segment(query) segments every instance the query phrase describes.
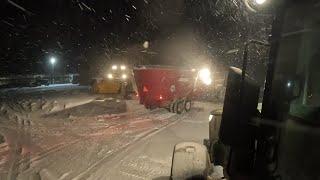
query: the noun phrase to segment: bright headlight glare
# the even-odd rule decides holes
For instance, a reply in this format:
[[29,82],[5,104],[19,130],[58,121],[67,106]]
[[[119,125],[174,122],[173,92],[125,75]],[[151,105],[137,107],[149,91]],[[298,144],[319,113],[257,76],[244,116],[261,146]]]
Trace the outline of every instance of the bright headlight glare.
[[126,68],[127,67],[123,65],[121,66],[120,67],[121,70],[125,70]]
[[125,75],[124,73],[122,76],[122,79],[126,79],[127,77],[126,73]]
[[264,4],[266,1],[267,0],[255,0],[256,3],[260,5]]
[[117,70],[118,69],[117,65],[113,65],[112,68],[112,70]]
[[212,80],[209,76],[209,78],[202,80],[205,85],[211,85],[212,84]]
[[204,78],[210,77],[210,73],[211,74],[209,70],[206,68],[205,69],[201,69],[199,72],[199,76],[201,79]]
[[108,79],[113,79],[113,75],[111,74],[109,74],[107,75]]
[[213,118],[213,115],[209,115],[209,122],[211,122]]
[[199,71],[199,75],[198,75],[200,80],[206,85],[210,85],[212,83],[211,74],[209,70],[210,69],[204,68],[206,69],[202,69]]

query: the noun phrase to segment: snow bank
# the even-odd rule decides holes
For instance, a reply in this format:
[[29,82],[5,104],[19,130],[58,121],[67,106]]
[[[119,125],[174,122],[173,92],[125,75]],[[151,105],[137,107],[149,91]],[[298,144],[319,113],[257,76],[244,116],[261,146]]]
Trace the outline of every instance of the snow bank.
[[0,90],[0,120],[3,122],[7,121],[16,123],[24,125],[31,125],[35,121],[41,119],[41,116],[71,108],[88,103],[94,100],[98,95],[89,94],[88,87],[69,84],[61,84],[59,85],[54,85],[47,87],[23,88],[16,88],[4,89]]

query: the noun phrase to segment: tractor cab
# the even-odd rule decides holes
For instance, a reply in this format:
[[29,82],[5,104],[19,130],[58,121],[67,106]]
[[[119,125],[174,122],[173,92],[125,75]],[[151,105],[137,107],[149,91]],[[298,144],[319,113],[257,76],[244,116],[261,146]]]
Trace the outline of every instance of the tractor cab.
[[[191,143],[178,144],[176,148],[180,151],[174,151],[173,155],[171,179],[186,179],[194,177],[200,177],[206,179],[222,178],[222,176],[214,176],[216,166],[225,168],[224,176],[231,179],[320,179],[319,167],[320,167],[320,49],[320,2],[315,0],[298,1],[294,0],[287,1],[269,1],[268,6],[275,2],[274,11],[274,20],[272,28],[272,34],[268,43],[251,40],[245,43],[243,63],[242,69],[231,67],[229,71],[223,110],[222,112],[212,112],[209,117],[210,139],[205,142],[207,150],[202,146],[196,146]],[[270,51],[264,87],[259,86],[254,77],[250,77],[246,72],[249,47],[251,43],[259,44],[265,46],[270,46]],[[259,92],[263,88],[262,109],[258,111]],[[192,164],[191,168],[178,169],[183,158],[185,164]],[[194,167],[202,167],[201,171]],[[207,156],[199,154],[206,152]],[[206,160],[211,162],[198,162]]]

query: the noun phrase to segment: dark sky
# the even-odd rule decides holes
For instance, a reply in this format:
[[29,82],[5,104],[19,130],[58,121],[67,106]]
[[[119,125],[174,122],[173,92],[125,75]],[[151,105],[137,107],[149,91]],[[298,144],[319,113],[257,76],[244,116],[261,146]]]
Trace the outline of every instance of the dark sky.
[[[75,71],[78,64],[84,59],[89,59],[93,56],[103,54],[105,50],[111,47],[122,48],[119,42],[126,44],[131,41],[134,41],[142,35],[137,34],[134,38],[132,34],[139,26],[137,18],[139,4],[132,1],[127,1],[115,0],[111,1],[99,0],[82,1],[60,0],[14,0],[15,4],[8,0],[1,3],[1,20],[0,24],[1,32],[1,65],[2,71],[6,70],[10,73],[26,73],[36,71],[41,71],[45,66],[46,61],[50,56],[54,56],[63,61],[61,66],[69,67],[67,71]],[[141,36],[149,36],[146,32]]]
[[[49,57],[54,56],[59,60],[58,68],[61,73],[72,73],[79,72],[79,68],[94,65],[93,69],[103,63],[111,60],[118,55],[125,54],[133,59],[145,58],[149,60],[153,58],[157,63],[166,57],[159,55],[165,41],[178,37],[184,40],[184,33],[190,40],[202,43],[198,47],[204,47],[203,54],[217,55],[222,54],[229,49],[238,48],[238,42],[245,38],[246,26],[245,18],[246,13],[240,0],[229,1],[211,0],[84,0],[2,0],[0,4],[0,36],[1,40],[0,59],[0,70],[2,75],[11,74],[31,74],[44,73],[49,70],[48,61]],[[142,45],[146,41],[151,42],[149,51],[144,53]],[[180,56],[173,59],[184,59]]]

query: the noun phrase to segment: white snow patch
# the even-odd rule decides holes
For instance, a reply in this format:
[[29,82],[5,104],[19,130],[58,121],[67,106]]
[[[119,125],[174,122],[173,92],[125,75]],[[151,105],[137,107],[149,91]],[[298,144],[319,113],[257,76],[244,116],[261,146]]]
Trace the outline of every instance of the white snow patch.
[[19,124],[32,124],[32,122],[41,119],[41,116],[45,114],[59,111],[77,106],[88,103],[95,99],[97,95],[88,94],[88,91],[86,87],[70,84],[59,84],[55,85],[51,85],[47,87],[36,87],[14,88],[4,89],[0,90],[0,102],[1,100],[0,109],[0,119],[16,122]]

